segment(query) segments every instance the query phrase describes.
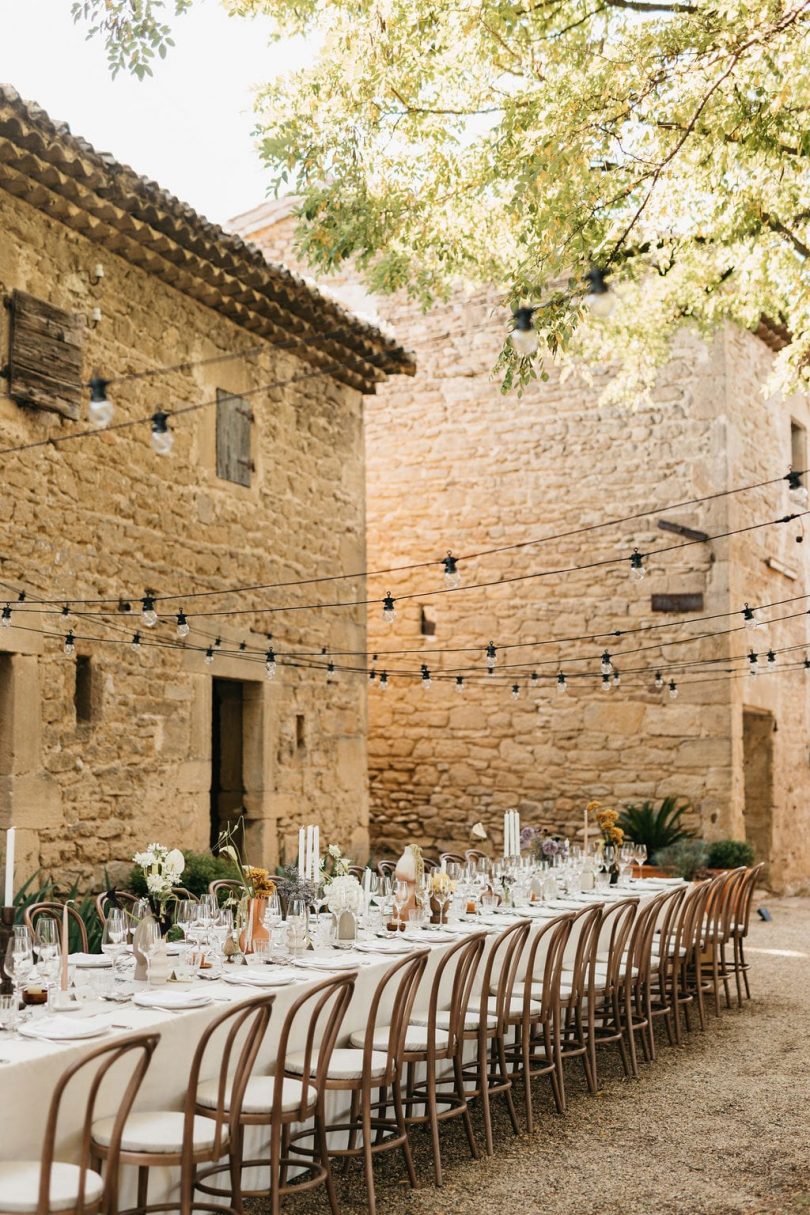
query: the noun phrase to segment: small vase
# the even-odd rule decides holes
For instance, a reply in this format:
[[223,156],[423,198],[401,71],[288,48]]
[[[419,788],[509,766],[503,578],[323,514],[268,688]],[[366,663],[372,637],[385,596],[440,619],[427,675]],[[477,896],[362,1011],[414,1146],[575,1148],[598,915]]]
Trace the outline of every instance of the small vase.
[[148,977],[148,965],[147,958],[141,947],[151,924],[157,922],[151,912],[147,912],[142,918],[135,929],[133,936],[132,949],[136,964],[134,975],[135,981],[145,982]]
[[348,949],[352,948],[357,939],[357,917],[351,910],[335,913],[336,931],[336,939],[335,943],[338,948]]
[[612,886],[617,884],[619,879],[619,867],[615,864],[611,866],[609,871],[610,875],[610,885]]
[[449,904],[442,905],[435,896],[431,896],[430,901],[430,923],[440,925],[447,923],[447,913]]
[[268,899],[261,897],[256,897],[248,900],[246,925],[240,934],[239,941],[243,953],[248,954],[254,952],[257,944],[270,944],[270,931],[265,927],[264,920]]

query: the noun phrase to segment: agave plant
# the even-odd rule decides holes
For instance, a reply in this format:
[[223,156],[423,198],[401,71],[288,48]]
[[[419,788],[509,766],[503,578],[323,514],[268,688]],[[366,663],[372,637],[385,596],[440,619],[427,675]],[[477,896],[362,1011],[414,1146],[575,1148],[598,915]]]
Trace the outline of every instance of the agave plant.
[[648,860],[653,860],[658,851],[686,839],[691,838],[696,834],[682,825],[682,818],[692,807],[688,801],[681,801],[676,797],[665,797],[658,808],[652,801],[646,801],[638,805],[627,805],[621,813],[618,824],[624,831],[625,837],[637,843],[646,845]]

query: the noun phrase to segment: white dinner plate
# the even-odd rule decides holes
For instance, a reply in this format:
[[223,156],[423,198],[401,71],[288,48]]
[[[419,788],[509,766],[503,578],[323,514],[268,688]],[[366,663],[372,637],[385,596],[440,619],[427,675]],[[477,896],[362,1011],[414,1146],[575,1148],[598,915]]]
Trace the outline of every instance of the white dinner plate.
[[86,968],[108,968],[112,966],[112,958],[103,954],[93,954],[80,952],[69,955],[69,963],[83,969]]
[[336,953],[334,957],[318,956],[298,960],[297,965],[302,968],[335,971],[356,969],[358,964],[356,960]]
[[133,1003],[141,1007],[155,1009],[162,1009],[170,1011],[195,1009],[211,1004],[211,997],[204,993],[195,993],[188,991],[146,991],[136,993],[133,997]]
[[300,978],[293,969],[285,968],[274,968],[268,967],[261,970],[241,967],[224,972],[221,977],[225,982],[236,985],[249,985],[259,987],[273,987],[286,985]]
[[44,1041],[64,1041],[81,1040],[98,1036],[109,1032],[110,1026],[108,1022],[104,1022],[97,1018],[76,1019],[53,1016],[21,1025],[18,1032],[23,1036]]
[[396,939],[390,939],[380,938],[376,942],[366,941],[357,942],[355,948],[362,952],[384,954],[393,954],[397,955],[406,954],[412,952],[412,946],[410,942],[403,941]]
[[411,941],[419,943],[425,942],[434,943],[446,943],[449,937],[449,933],[433,930],[422,930],[418,932],[408,932],[404,934],[405,939]]

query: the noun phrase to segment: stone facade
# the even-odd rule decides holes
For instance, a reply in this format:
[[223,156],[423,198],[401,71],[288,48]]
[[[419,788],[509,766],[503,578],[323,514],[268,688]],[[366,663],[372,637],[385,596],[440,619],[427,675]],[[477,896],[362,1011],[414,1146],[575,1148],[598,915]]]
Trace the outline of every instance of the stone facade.
[[[0,89],[0,290],[5,298],[16,288],[85,318],[99,306],[102,320],[86,333],[84,374],[115,375],[250,350],[252,355],[110,386],[117,421],[216,399],[218,388],[237,395],[275,384],[250,398],[252,471],[248,487],[217,477],[215,405],[171,420],[175,449],[168,459],[152,452],[148,424],[2,456],[3,509],[0,515],[0,598],[13,608],[11,627],[0,628],[0,828],[18,827],[18,880],[38,868],[85,882],[128,869],[133,851],[154,839],[183,848],[206,848],[211,834],[214,681],[236,681],[241,709],[237,786],[247,812],[250,861],[274,865],[284,850],[290,858],[298,823],[316,820],[326,841],[337,837],[360,856],[368,847],[366,686],[363,680],[326,681],[324,667],[290,666],[282,652],[366,647],[365,610],[261,612],[313,601],[332,584],[172,602],[151,631],[140,623],[140,597],[303,579],[336,569],[363,569],[366,549],[363,395],[377,380],[411,365],[385,338],[283,270],[265,266],[261,256],[81,142],[9,92]],[[0,449],[60,436],[87,425],[19,404],[0,389]],[[133,618],[111,608],[106,616],[40,610],[35,600],[131,599]],[[174,613],[182,606],[193,628],[183,648],[157,648],[147,643],[175,640]],[[270,629],[281,661],[276,681],[266,679],[263,657]],[[66,657],[62,641],[69,626],[76,632],[76,657]],[[1,310],[0,346],[8,352],[10,313]],[[301,332],[316,335],[302,352],[288,348]],[[210,667],[202,652],[219,635],[223,641]],[[341,585],[349,597],[363,598],[362,580]],[[146,644],[138,654],[129,645],[136,628]],[[193,613],[247,608],[237,617]],[[315,370],[327,350],[330,374]]]
[[[637,521],[459,563],[463,584],[504,580],[500,586],[433,596],[442,573],[425,569],[368,583],[370,593],[406,596],[389,626],[375,607],[369,621],[369,648],[377,653],[377,669],[416,671],[424,661],[433,675],[473,665],[483,674],[485,644],[536,643],[514,652],[502,648],[490,683],[469,681],[463,696],[436,678],[426,693],[417,678],[393,675],[387,695],[374,688],[368,709],[372,839],[388,852],[415,838],[441,849],[469,845],[469,825],[482,818],[499,846],[503,810],[519,804],[524,820],[575,832],[590,797],[618,804],[675,795],[691,800],[695,823],[709,839],[750,836],[779,888],[797,889],[810,877],[809,687],[804,672],[711,677],[711,664],[758,649],[763,669],[767,650],[807,643],[806,601],[763,612],[764,617],[794,616],[751,634],[740,627],[743,603],[766,604],[808,594],[807,545],[795,544],[798,525],[766,527],[737,537],[704,541],[648,559],[644,582],[629,580],[629,563],[509,583],[510,578],[620,557],[685,541],[684,535],[658,527],[664,521],[715,536],[787,513],[787,486],[780,485],[678,509],[663,509]],[[763,399],[772,353],[758,336],[726,328],[707,346],[684,332],[648,404],[598,409],[594,400],[607,372],[534,386],[522,399],[502,396],[490,373],[502,339],[504,316],[493,294],[463,292],[428,315],[403,299],[366,301],[417,354],[416,379],[393,382],[366,404],[369,569],[380,569],[557,534],[783,475],[791,463],[791,422],[810,425],[807,400]],[[289,209],[272,203],[234,221],[271,255],[291,262]],[[671,613],[652,611],[652,594],[702,594],[703,608]],[[605,645],[614,653],[622,684],[606,693],[601,689],[599,658]],[[679,684],[676,701],[652,686],[658,667]],[[595,635],[649,625],[665,627],[613,640]],[[329,281],[362,307],[356,281]],[[559,670],[568,673],[569,694],[554,691]],[[719,620],[689,625],[690,617],[716,614]],[[532,668],[542,676],[538,690],[527,687]],[[779,657],[781,663],[803,659],[803,650]],[[469,653],[441,653],[442,647],[472,648]],[[519,699],[511,699],[512,677],[519,683]],[[717,635],[685,644],[686,639],[714,631]],[[554,641],[586,635],[593,641]]]

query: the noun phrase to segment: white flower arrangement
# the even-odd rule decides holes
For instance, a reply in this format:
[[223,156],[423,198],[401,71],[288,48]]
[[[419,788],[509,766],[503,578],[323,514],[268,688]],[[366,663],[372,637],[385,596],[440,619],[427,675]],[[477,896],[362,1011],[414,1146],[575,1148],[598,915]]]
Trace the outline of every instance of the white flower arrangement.
[[320,862],[320,882],[324,887],[329,889],[336,878],[341,878],[349,875],[349,869],[351,862],[350,858],[344,855],[340,847],[336,844],[329,844]]
[[338,875],[333,878],[328,887],[327,898],[327,904],[329,911],[336,915],[349,911],[355,914],[359,913],[364,905],[364,894],[360,883],[354,875]]
[[163,903],[172,893],[173,888],[177,883],[185,868],[184,854],[178,849],[169,849],[158,843],[151,843],[144,851],[136,853],[132,858],[134,863],[143,869],[149,896],[158,903]]

